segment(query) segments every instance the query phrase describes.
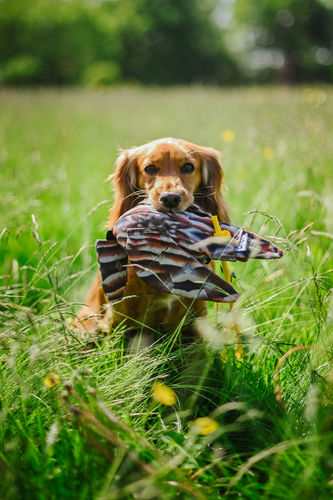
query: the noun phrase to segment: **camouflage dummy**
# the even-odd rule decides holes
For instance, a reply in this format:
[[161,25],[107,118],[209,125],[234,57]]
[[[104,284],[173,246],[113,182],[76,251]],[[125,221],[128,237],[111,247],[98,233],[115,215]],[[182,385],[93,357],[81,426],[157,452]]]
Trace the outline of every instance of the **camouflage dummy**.
[[211,260],[226,261],[246,261],[250,258],[263,259],[274,259],[282,257],[283,253],[278,247],[257,235],[231,225],[219,223],[222,236],[214,237],[214,228],[210,215],[195,205],[190,206],[186,211],[174,213],[157,211],[151,204],[144,202],[120,216],[113,229],[108,231],[106,239],[97,241],[96,245],[103,287],[108,300],[113,301],[121,299],[124,295],[126,284],[128,266],[132,266],[139,277],[150,286],[160,291],[197,299],[219,302],[235,302],[239,296],[235,289],[228,283],[206,266]]

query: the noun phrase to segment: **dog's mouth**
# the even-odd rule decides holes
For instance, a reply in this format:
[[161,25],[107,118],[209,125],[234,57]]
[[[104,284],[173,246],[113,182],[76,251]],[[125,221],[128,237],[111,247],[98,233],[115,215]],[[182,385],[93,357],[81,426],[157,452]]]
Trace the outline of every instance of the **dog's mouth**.
[[172,214],[179,212],[184,211],[179,208],[170,208],[170,209],[163,207],[157,209],[159,210],[159,211],[163,213],[174,213]]

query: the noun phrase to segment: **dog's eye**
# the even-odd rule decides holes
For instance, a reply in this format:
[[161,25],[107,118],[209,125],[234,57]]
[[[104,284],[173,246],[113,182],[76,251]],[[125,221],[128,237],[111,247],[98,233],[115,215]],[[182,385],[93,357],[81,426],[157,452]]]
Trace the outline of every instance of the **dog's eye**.
[[154,165],[153,164],[146,166],[144,169],[145,172],[149,175],[154,175],[158,172],[158,168]]
[[185,163],[181,168],[181,172],[184,173],[189,174],[187,173],[192,173],[194,170],[194,165],[190,163]]

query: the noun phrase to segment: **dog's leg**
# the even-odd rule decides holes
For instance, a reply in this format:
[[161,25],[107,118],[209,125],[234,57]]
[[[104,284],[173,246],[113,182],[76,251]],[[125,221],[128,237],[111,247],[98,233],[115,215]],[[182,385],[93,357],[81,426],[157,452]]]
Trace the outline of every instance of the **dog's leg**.
[[108,313],[103,316],[104,312],[104,305],[108,303],[107,299],[102,288],[99,272],[98,275],[89,291],[85,300],[85,304],[78,313],[73,326],[82,330],[93,331],[99,328],[105,331],[109,331],[109,324],[106,323],[109,322]]

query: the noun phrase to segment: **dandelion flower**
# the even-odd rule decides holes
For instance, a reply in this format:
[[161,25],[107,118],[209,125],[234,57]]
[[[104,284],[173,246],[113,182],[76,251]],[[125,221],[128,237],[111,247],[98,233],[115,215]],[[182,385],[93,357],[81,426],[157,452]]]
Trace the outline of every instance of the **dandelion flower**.
[[314,104],[317,107],[324,103],[325,102],[327,98],[327,94],[323,91],[309,88],[305,88],[303,91],[303,97],[306,103]]
[[263,155],[266,160],[272,160],[274,156],[274,150],[271,148],[269,147],[265,147],[263,151]]
[[53,372],[49,372],[46,376],[43,381],[43,384],[48,388],[52,388],[56,386],[60,381],[60,377],[57,373]]
[[315,101],[316,97],[316,93],[313,89],[309,88],[305,88],[303,91],[303,95],[304,99],[307,103],[312,103]]
[[223,130],[221,134],[223,141],[228,143],[234,141],[235,137],[235,135],[233,131],[228,129],[224,130]]
[[152,390],[152,396],[154,400],[166,406],[171,406],[175,404],[176,402],[176,394],[171,388],[160,382],[154,382]]
[[209,417],[200,417],[202,418],[197,418],[194,422],[194,430],[199,434],[205,436],[211,434],[217,430],[219,426],[218,422]]

